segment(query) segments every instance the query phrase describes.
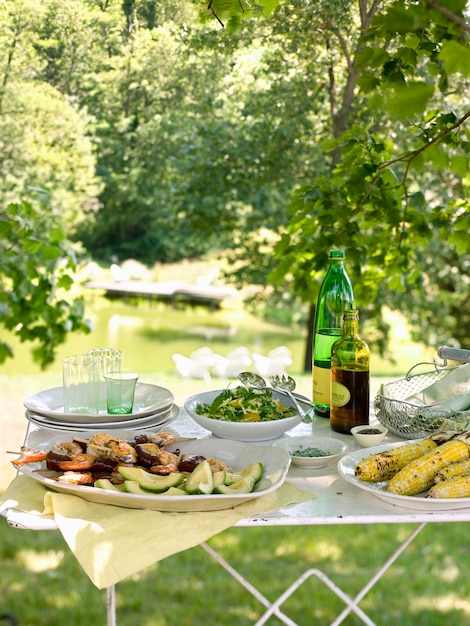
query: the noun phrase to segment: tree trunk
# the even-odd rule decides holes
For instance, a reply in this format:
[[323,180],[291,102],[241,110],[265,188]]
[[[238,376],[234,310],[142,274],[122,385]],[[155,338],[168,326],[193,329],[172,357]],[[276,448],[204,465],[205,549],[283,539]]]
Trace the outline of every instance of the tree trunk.
[[307,336],[305,354],[303,372],[307,373],[312,371],[313,345],[315,313],[316,309],[316,305],[310,302],[307,329]]

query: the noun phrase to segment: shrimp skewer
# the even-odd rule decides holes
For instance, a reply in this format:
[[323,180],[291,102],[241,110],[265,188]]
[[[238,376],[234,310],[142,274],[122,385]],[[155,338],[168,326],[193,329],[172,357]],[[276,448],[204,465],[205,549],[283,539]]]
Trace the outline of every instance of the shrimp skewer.
[[40,462],[45,460],[49,451],[43,450],[33,450],[27,447],[23,446],[21,450],[19,457],[11,462],[15,465],[21,465],[30,463],[35,462]]

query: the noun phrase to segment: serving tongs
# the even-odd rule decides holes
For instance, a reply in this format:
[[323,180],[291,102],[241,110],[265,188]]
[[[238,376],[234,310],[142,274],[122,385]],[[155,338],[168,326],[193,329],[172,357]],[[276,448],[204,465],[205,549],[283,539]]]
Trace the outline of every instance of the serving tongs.
[[[299,401],[304,402],[313,407],[313,404],[307,399],[297,399],[292,392],[295,389],[296,385],[295,381],[289,376],[270,376],[270,382],[273,389],[288,396],[290,398],[299,414],[302,422],[307,423],[311,423],[312,419],[299,404]],[[239,380],[246,386],[255,389],[264,390],[269,389],[263,377],[253,372],[241,372],[238,376]]]

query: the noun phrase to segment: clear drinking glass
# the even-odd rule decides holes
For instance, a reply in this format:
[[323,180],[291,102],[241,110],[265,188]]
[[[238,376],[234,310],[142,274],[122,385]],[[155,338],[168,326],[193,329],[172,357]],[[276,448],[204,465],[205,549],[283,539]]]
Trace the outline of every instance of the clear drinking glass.
[[123,371],[123,351],[119,349],[109,348],[94,348],[87,351],[87,355],[94,356],[100,359],[100,379],[105,373],[116,371]]
[[100,364],[98,358],[91,355],[85,354],[83,355],[72,355],[64,358],[62,362],[63,370],[63,381],[64,413],[81,414],[99,414],[100,384]]
[[94,348],[87,351],[87,355],[95,357],[99,360],[99,365],[100,395],[99,402],[100,410],[106,412],[106,386],[104,380],[104,375],[111,372],[123,370],[123,350],[112,348]]

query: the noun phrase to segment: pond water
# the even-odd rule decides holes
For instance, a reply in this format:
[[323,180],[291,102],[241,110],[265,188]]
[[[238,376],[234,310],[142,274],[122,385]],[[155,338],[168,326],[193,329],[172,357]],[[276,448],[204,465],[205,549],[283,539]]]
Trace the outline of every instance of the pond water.
[[[124,368],[145,372],[170,374],[175,371],[171,354],[178,353],[188,356],[193,351],[206,345],[215,352],[224,356],[231,350],[243,345],[253,352],[267,354],[271,349],[283,345],[289,347],[293,356],[293,364],[288,370],[293,373],[300,373],[303,365],[306,332],[302,329],[275,326],[261,321],[237,306],[214,311],[210,311],[202,307],[176,309],[169,305],[152,302],[127,303],[120,300],[111,300],[93,295],[87,302],[87,316],[92,320],[94,329],[89,335],[72,333],[59,349],[57,361],[47,368],[46,373],[55,374],[61,372],[61,360],[63,356],[84,352],[92,347],[115,347],[124,350]],[[15,357],[0,366],[0,376],[32,376],[43,373],[38,365],[33,362],[31,354],[31,345],[12,341]]]

